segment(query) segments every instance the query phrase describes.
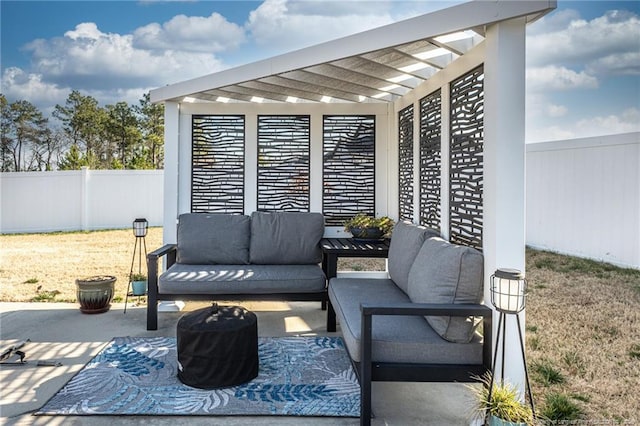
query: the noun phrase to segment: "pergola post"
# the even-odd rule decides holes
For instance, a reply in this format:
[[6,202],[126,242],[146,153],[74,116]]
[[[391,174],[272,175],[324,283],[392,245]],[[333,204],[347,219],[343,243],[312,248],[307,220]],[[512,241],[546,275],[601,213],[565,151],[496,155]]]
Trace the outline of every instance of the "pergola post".
[[179,103],[170,101],[165,101],[164,154],[164,210],[163,233],[163,244],[176,243],[177,227],[176,219],[178,216],[178,190],[179,140],[179,132],[180,112]]
[[[485,259],[485,300],[490,302],[489,277],[498,268],[514,268],[525,272],[525,144],[524,140],[525,122],[525,18],[517,18],[489,26],[486,33],[486,51],[484,88],[485,94],[484,138],[484,217],[483,244]],[[522,355],[519,348],[516,321],[508,321],[506,337],[508,342],[505,357],[505,379],[520,389],[524,388],[524,373]],[[502,366],[501,354],[499,352],[496,366]],[[494,327],[499,323],[495,314]],[[524,311],[520,319],[524,322]]]

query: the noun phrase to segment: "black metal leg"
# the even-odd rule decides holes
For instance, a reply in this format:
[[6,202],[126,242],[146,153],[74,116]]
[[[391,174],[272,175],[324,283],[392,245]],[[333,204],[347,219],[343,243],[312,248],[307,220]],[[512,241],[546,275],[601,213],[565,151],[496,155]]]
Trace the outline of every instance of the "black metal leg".
[[535,418],[536,415],[535,412],[534,400],[533,400],[529,377],[527,364],[526,359],[526,355],[523,338],[522,337],[522,332],[520,320],[519,315],[516,314],[517,324],[518,328],[518,332],[522,354],[527,390],[532,410],[533,417]]
[[372,373],[371,369],[372,357],[372,316],[363,314],[361,328],[361,369],[360,376],[361,398],[361,407],[360,422],[361,426],[370,426],[371,423],[372,399],[371,393],[372,389]]
[[336,316],[335,311],[330,300],[326,302],[327,304],[327,332],[335,332],[336,330]]

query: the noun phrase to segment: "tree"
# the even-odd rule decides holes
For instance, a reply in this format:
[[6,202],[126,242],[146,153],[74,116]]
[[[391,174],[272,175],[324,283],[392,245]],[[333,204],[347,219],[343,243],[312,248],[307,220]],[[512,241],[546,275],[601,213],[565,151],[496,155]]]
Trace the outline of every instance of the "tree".
[[106,119],[106,114],[104,110],[100,108],[96,99],[90,96],[84,96],[79,91],[73,90],[68,97],[64,106],[56,105],[53,116],[61,121],[63,129],[69,140],[70,145],[79,148],[84,147],[84,157],[91,168],[102,168],[99,166],[111,163],[109,157],[104,153],[105,149],[102,145],[104,129],[104,123]]
[[[125,102],[118,102],[116,105],[107,105],[107,120],[104,127],[107,143],[115,145],[117,148],[118,154],[117,158],[120,164],[127,168],[131,168],[134,148],[140,144],[141,138],[141,134],[138,125],[138,120],[132,108]],[[110,158],[110,163],[113,164],[113,158]]]
[[153,168],[159,169],[163,168],[164,158],[163,146],[164,142],[164,104],[151,104],[150,95],[147,91],[139,101],[140,106],[134,107],[139,116],[139,122],[143,144],[148,152],[150,162]]
[[42,139],[46,137],[48,130],[48,121],[34,105],[22,99],[9,104],[3,95],[1,102],[2,116],[2,171],[23,171],[36,169],[36,157],[34,153]]

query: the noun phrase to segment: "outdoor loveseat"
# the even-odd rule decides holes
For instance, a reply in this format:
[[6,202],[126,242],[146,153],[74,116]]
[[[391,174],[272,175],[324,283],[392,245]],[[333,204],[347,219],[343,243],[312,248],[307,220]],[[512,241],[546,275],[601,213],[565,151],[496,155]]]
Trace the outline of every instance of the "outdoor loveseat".
[[[244,215],[192,213],[179,215],[177,231],[177,244],[168,244],[148,254],[149,283],[147,317],[147,330],[156,330],[158,325],[158,300],[271,300],[328,302],[326,277],[319,264],[323,258],[319,243],[324,233],[324,217],[321,213],[255,212],[250,216]],[[329,305],[327,312],[328,331],[335,331],[335,314]],[[166,258],[166,271],[159,276],[158,262],[162,257]]]
[[[439,237],[437,231],[405,222],[399,222],[394,229],[389,247],[388,266],[389,278],[331,278],[329,285],[329,297],[339,321],[347,350],[359,375],[361,391],[361,424],[369,424],[371,420],[371,381],[445,382],[470,382],[491,369],[491,329],[492,310],[481,303],[483,296],[483,255],[475,249],[452,244]],[[482,336],[477,328],[482,323]]]

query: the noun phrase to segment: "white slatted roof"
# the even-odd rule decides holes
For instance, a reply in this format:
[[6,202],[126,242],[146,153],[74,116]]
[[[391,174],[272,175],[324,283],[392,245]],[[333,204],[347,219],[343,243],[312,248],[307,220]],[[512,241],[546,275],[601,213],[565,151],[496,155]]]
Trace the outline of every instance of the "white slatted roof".
[[530,22],[554,9],[556,5],[555,0],[529,0],[525,1],[474,1],[289,53],[194,79],[156,89],[150,92],[153,102],[169,101],[256,102],[392,102],[422,83],[460,56],[465,54],[483,40],[486,26],[501,21],[524,16]]

